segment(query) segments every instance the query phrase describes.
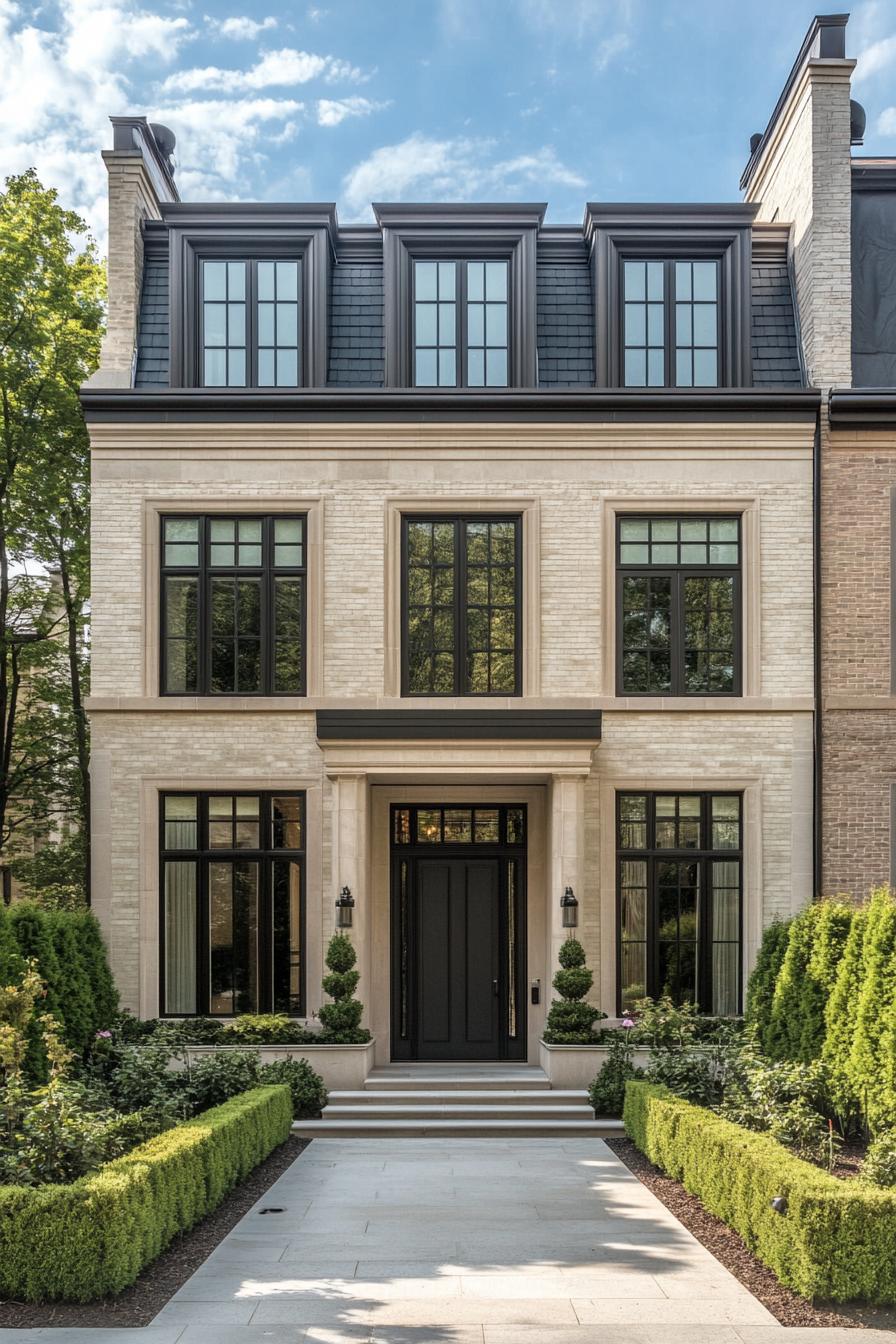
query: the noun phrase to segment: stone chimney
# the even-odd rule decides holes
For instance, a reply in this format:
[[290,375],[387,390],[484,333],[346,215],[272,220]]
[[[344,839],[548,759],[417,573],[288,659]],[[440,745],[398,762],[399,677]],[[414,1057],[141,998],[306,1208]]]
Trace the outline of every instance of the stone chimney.
[[751,140],[751,154],[740,184],[747,200],[760,206],[757,220],[792,225],[792,256],[803,347],[809,382],[823,389],[851,385],[851,132],[850,77],[856,61],[845,59],[846,14],[814,17],[765,132]]
[[161,218],[161,204],[179,201],[171,155],[175,144],[174,135],[163,126],[149,124],[145,117],[111,117],[114,132],[113,149],[102,151],[109,178],[108,275],[108,320],[98,369],[87,382],[90,387],[127,387],[132,385],[144,256],[142,226],[144,220]]

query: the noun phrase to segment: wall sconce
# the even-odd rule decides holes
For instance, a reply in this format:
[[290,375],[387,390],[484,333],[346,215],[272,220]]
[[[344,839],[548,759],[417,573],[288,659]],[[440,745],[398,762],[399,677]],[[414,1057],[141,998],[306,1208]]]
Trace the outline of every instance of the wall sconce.
[[349,887],[345,885],[335,903],[336,909],[336,923],[338,928],[352,928],[352,914],[355,902]]
[[577,927],[578,919],[578,902],[571,887],[567,886],[560,902],[562,915],[562,927],[569,929]]

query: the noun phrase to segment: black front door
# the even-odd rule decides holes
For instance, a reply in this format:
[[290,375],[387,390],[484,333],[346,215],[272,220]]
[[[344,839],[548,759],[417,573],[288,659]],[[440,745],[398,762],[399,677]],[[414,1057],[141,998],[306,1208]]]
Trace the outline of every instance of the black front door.
[[524,899],[525,821],[523,809],[430,808],[397,809],[393,821],[392,970],[392,1059],[445,1060],[479,1060],[525,1058],[525,903]]

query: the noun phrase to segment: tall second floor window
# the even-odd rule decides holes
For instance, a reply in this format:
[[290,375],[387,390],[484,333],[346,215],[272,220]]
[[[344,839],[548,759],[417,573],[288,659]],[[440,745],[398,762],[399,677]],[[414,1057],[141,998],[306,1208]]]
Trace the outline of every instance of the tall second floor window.
[[617,685],[619,695],[739,695],[741,683],[741,550],[739,517],[620,516],[617,520]]
[[713,259],[661,260],[637,258],[622,261],[622,370],[625,387],[713,387],[719,385],[720,349],[719,262]]
[[509,350],[508,261],[415,260],[413,270],[413,342],[415,386],[422,387],[507,387]]
[[209,387],[295,387],[301,385],[301,261],[294,259],[205,260],[201,264],[201,364],[203,385]]
[[161,681],[164,694],[223,695],[305,695],[306,559],[307,516],[228,516],[220,517],[175,515],[162,519],[162,628]]
[[403,695],[517,695],[521,693],[521,518],[481,516],[403,519]]

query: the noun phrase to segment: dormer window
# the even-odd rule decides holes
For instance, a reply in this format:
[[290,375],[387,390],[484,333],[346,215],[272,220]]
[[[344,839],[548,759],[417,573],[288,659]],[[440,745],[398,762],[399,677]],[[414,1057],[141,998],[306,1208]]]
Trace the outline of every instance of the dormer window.
[[587,206],[585,230],[590,247],[595,300],[596,379],[598,388],[687,389],[751,386],[751,228],[757,207],[751,204],[693,205],[600,205]]
[[713,387],[718,385],[720,337],[719,310],[719,263],[716,259],[660,260],[637,258],[622,261],[622,310],[623,384],[628,387]]
[[301,385],[300,310],[301,263],[297,260],[208,260],[202,261],[201,278],[202,324],[201,331],[203,384],[208,387],[295,387]]
[[508,382],[508,263],[502,260],[494,261],[414,260],[414,361],[415,383],[417,387],[505,387]]

